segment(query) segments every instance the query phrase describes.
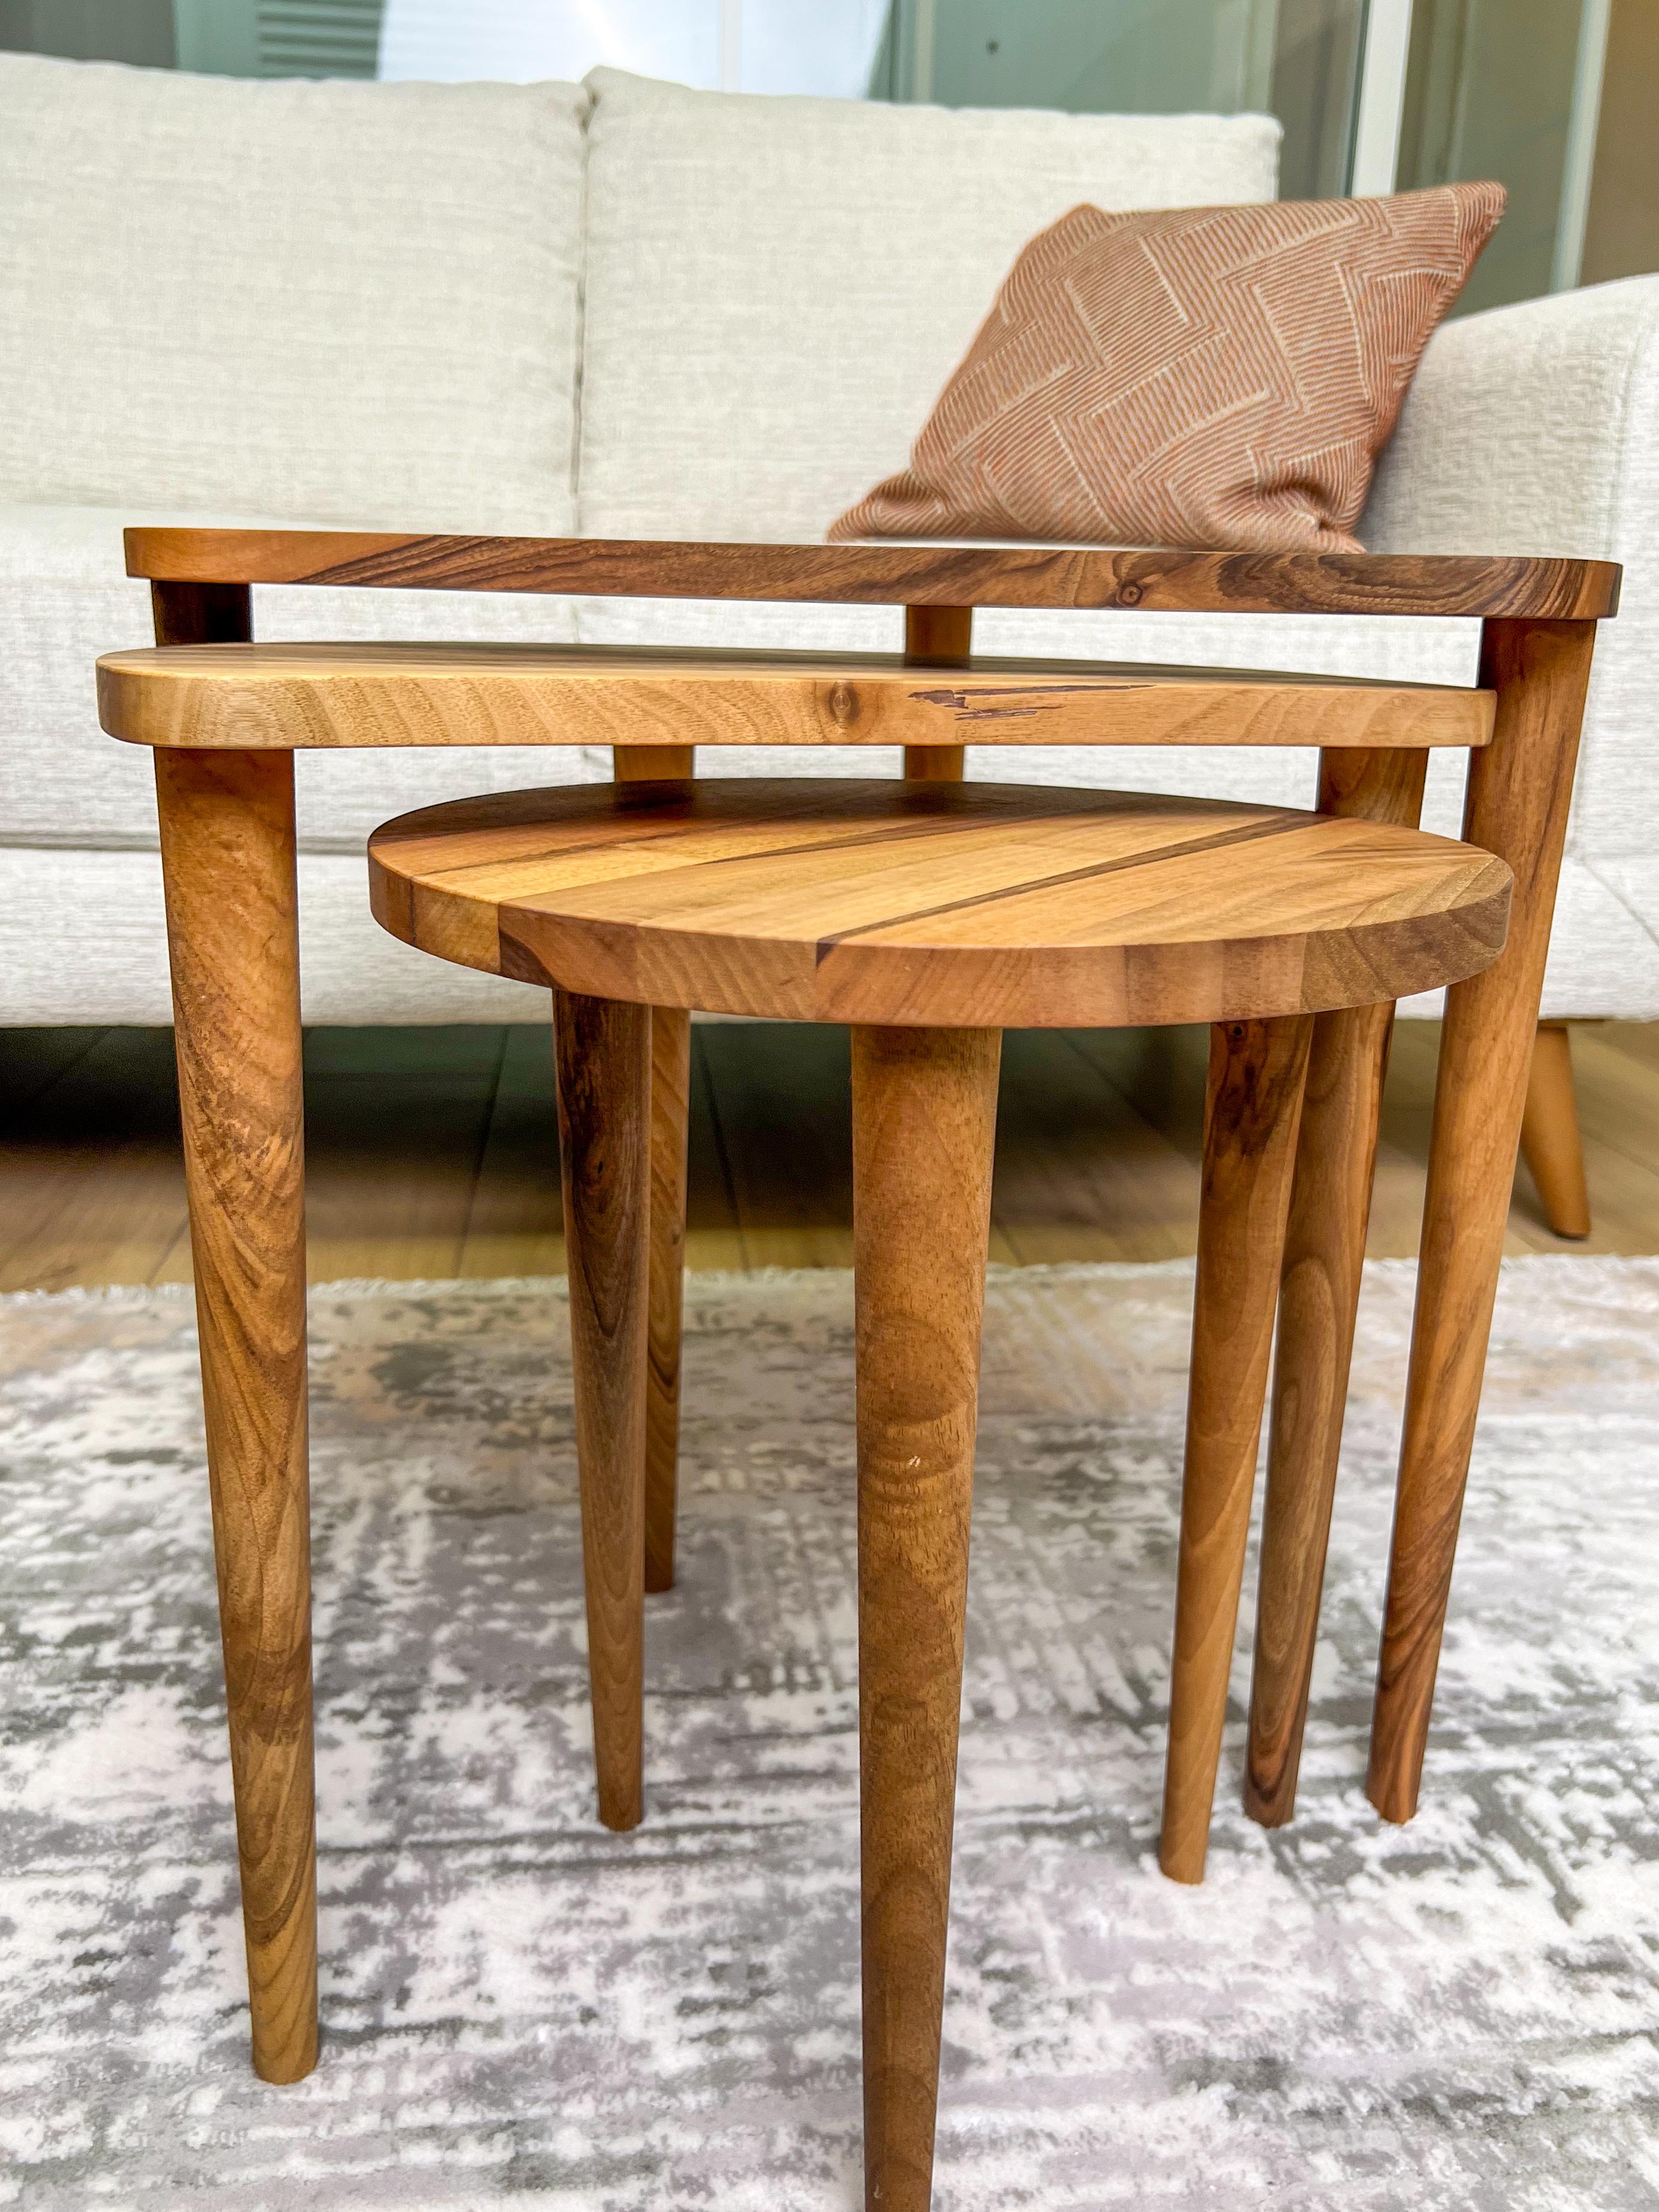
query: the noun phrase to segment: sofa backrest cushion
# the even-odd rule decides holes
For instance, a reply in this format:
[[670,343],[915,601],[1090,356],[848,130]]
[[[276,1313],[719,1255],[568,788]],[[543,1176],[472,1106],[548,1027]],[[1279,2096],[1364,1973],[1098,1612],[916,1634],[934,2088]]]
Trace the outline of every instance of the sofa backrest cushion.
[[570,528],[586,95],[579,87],[252,82],[0,55],[0,500],[241,512],[323,523],[559,532]]
[[1279,125],[1265,116],[1085,116],[702,93],[600,69],[591,75],[584,382],[579,483],[580,526],[591,534],[821,538],[835,517],[879,477],[901,466],[945,380],[965,349],[1022,243],[1082,200],[1114,210],[1270,200],[1275,191]]

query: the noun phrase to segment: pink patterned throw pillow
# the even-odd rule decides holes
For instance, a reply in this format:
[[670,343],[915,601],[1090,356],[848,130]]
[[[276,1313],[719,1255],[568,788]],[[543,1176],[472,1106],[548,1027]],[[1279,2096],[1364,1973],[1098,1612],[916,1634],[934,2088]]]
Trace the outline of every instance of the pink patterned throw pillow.
[[1505,206],[1501,185],[1469,182],[1390,197],[1113,214],[1079,205],[1022,248],[988,314],[915,442],[908,468],[883,482],[830,526],[832,541],[868,537],[1030,538],[1128,545],[1350,552],[1374,467],[1429,337],[1452,303]]

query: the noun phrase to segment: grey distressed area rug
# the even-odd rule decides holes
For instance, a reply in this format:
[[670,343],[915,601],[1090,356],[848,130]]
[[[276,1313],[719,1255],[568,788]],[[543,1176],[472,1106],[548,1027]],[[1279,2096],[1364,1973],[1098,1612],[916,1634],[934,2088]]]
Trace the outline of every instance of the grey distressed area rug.
[[[592,1818],[565,1314],[558,1285],[325,1287],[313,1301],[325,2057],[304,2085],[268,2089],[249,2073],[191,1306],[168,1291],[9,1299],[0,1308],[4,1398],[0,1822],[0,2201],[33,2206],[438,2212],[492,2206],[844,2212],[858,2202],[859,2140],[850,1282],[821,1273],[691,1281],[680,1588],[649,1605],[647,1821],[617,1838]],[[1387,1830],[1361,1790],[1412,1271],[1386,1263],[1370,1273],[1297,1821],[1267,1835],[1237,1809],[1242,1706],[1230,1728],[1209,1881],[1186,1892],[1155,1869],[1191,1270],[1092,1267],[996,1273],[989,1297],[939,2160],[939,2212],[1114,2206],[1535,2209],[1659,2203],[1659,1263],[1547,1257],[1507,1268],[1421,1816]]]

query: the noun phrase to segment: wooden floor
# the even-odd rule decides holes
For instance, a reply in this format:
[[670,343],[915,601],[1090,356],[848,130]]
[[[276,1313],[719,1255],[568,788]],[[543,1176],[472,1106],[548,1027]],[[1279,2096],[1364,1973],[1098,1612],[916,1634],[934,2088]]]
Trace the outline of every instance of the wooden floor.
[[[313,1277],[445,1278],[558,1272],[562,1260],[549,1037],[541,1027],[313,1031],[307,1041],[308,1199]],[[112,1029],[0,1032],[0,1291],[188,1279],[189,1258],[169,1035]],[[1206,1044],[1201,1030],[1011,1034],[1006,1043],[991,1256],[1004,1262],[1163,1259],[1192,1249]],[[750,1023],[696,1030],[688,1261],[696,1267],[846,1265],[850,1261],[850,1148],[844,1030]],[[1659,1253],[1659,1026],[1606,1024],[1573,1032],[1595,1231],[1587,1244],[1565,1247],[1546,1229],[1523,1172],[1510,1218],[1510,1249]],[[1370,1249],[1407,1255],[1415,1248],[1437,1037],[1429,1024],[1400,1027],[1389,1085]]]

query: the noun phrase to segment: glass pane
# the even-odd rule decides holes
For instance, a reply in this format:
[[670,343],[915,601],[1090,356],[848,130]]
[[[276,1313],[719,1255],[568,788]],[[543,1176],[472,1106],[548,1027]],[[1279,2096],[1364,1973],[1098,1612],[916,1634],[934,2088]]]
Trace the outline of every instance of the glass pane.
[[1592,283],[1659,270],[1659,9],[1650,0],[1613,0],[1606,52],[1580,282]]
[[269,77],[286,76],[374,77],[376,74],[382,9],[381,0],[258,0],[256,10],[259,74]]
[[887,60],[886,96],[959,106],[1048,107],[1082,112],[1271,112],[1285,129],[1280,190],[1288,198],[1340,193],[1347,185],[1364,21],[1364,0],[896,0]]
[[747,91],[772,94],[801,94],[854,99],[866,97],[877,69],[890,13],[889,0],[742,0],[735,68],[728,56],[727,79]]
[[1401,190],[1458,179],[1497,179],[1509,189],[1509,210],[1460,297],[1457,312],[1466,313],[1546,293],[1555,281],[1578,57],[1581,10],[1577,0],[1416,0],[1398,173]]
[[21,51],[76,59],[110,60],[143,66],[171,67],[175,62],[172,0],[79,0],[79,4],[21,3],[21,0],[7,6],[0,0],[0,51]]
[[525,82],[549,78],[577,81],[595,65],[607,64],[707,88],[720,82],[720,0],[386,0],[380,47],[380,73],[383,77],[447,80],[488,79]]

